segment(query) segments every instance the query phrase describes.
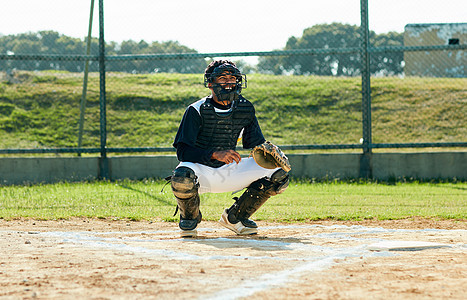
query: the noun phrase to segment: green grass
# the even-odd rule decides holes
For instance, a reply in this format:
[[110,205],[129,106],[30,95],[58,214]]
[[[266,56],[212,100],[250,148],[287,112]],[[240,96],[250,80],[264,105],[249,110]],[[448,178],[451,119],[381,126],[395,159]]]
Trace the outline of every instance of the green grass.
[[[361,78],[302,76],[279,76],[259,74],[248,75],[248,87],[242,93],[254,103],[262,130],[266,138],[279,145],[292,144],[324,144],[357,143],[362,136],[361,111]],[[372,83],[372,122],[373,143],[414,142],[465,142],[467,135],[467,88],[467,78],[373,78]],[[203,79],[201,74],[145,74],[135,75],[119,73],[108,73],[106,80],[107,102],[107,147],[145,147],[152,146],[167,147],[171,145],[186,106],[210,93],[202,84]],[[82,74],[62,72],[17,72],[12,80],[0,80],[0,148],[71,147],[77,146],[78,134],[79,105],[82,89]],[[99,147],[99,74],[92,73],[89,78],[83,142],[83,147]]]
[[[400,182],[392,184],[371,182],[324,182],[314,183],[302,180],[294,180],[283,194],[270,198],[262,208],[254,215],[254,219],[287,222],[294,222],[327,219],[341,220],[384,219],[400,219],[412,217],[451,219],[467,219],[467,183],[459,182],[424,183],[418,182]],[[177,221],[178,217],[174,217],[176,203],[169,185],[161,192],[165,182],[160,180],[130,181],[126,180],[117,182],[97,181],[82,183],[64,183],[23,186],[0,186],[0,218],[7,219],[23,218],[46,219],[64,219],[75,217],[145,220]],[[218,219],[223,209],[230,206],[233,202],[231,193],[203,194],[201,198],[201,209],[204,219],[213,221]]]

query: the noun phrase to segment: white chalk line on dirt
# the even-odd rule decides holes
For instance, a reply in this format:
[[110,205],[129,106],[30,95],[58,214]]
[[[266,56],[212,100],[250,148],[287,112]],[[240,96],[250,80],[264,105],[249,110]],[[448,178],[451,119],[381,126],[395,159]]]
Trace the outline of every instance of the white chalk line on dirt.
[[250,296],[257,292],[269,289],[273,287],[280,287],[299,278],[300,275],[305,272],[314,273],[331,267],[349,258],[356,257],[391,256],[395,254],[387,252],[370,252],[366,250],[366,245],[354,247],[330,251],[331,253],[327,255],[311,261],[306,262],[301,265],[294,268],[274,273],[266,274],[252,280],[236,287],[219,291],[213,295],[210,295],[199,297],[199,299],[204,299],[213,300],[217,299],[221,300],[231,300]]
[[[266,274],[233,288],[222,290],[212,295],[203,296],[198,299],[221,300],[231,300],[250,296],[258,292],[281,286],[298,278],[303,272],[314,273],[329,268],[337,264],[344,263],[346,259],[358,257],[363,258],[382,256],[392,256],[397,255],[392,252],[387,251],[377,252],[368,250],[368,244],[359,245],[359,246],[335,249],[329,250],[327,255],[314,260],[308,261],[301,265],[290,269],[270,274]],[[369,228],[362,226],[343,226],[339,225],[331,226],[311,225],[315,227],[339,229],[359,229],[359,232],[336,232],[307,235],[307,237],[354,240],[363,241],[375,240],[380,241],[386,241],[386,239],[378,238],[356,238],[354,235],[385,233],[432,232],[450,232],[457,231],[465,234],[466,230],[450,230],[428,229],[415,230],[397,229]],[[465,244],[461,245],[457,245],[457,248],[466,248]],[[279,226],[282,228],[291,228],[287,226]],[[299,228],[304,228],[301,226],[296,226]]]
[[[132,238],[128,235],[142,234],[147,235],[168,234],[178,234],[177,230],[152,231],[100,232],[39,232],[39,234],[60,239],[64,243],[81,245],[85,247],[105,249],[116,251],[147,254],[159,258],[164,257],[168,259],[189,260],[225,260],[229,259],[276,260],[299,260],[304,262],[298,266],[274,273],[265,274],[255,278],[251,278],[241,285],[229,289],[221,290],[211,295],[204,295],[199,299],[235,299],[250,296],[257,292],[280,286],[297,279],[305,272],[312,273],[327,269],[335,265],[345,263],[346,259],[359,257],[364,258],[383,256],[396,256],[394,252],[384,251],[380,252],[370,251],[368,247],[370,242],[388,240],[381,238],[364,236],[371,235],[398,233],[429,233],[458,232],[465,235],[467,230],[417,229],[399,229],[371,228],[358,225],[353,226],[337,225],[330,226],[316,225],[282,225],[276,226],[263,227],[263,229],[273,230],[290,229],[301,229],[305,231],[314,229],[339,230],[338,232],[312,233],[300,233],[300,238],[310,240],[317,238],[335,240],[349,240],[361,242],[359,246],[333,248],[314,245],[310,243],[244,238],[180,239],[167,238],[151,239]],[[143,246],[133,246],[126,243],[152,243],[156,245],[160,242],[168,243],[191,243],[195,241],[200,244],[217,245],[221,250],[223,243],[226,247],[253,247],[260,250],[268,251],[272,249],[277,250],[299,250],[301,256],[305,252],[309,255],[297,257],[262,256],[212,255],[205,256],[188,253],[184,251],[150,248]],[[209,228],[198,228],[198,233],[214,231]],[[466,251],[466,244],[452,246]],[[118,234],[120,238],[105,237],[105,235]]]

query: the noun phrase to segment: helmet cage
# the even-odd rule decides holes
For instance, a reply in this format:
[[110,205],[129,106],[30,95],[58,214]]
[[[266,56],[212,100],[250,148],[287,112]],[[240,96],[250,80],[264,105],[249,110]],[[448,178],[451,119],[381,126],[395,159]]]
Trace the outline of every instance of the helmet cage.
[[235,66],[231,64],[227,63],[223,63],[225,64],[220,65],[214,69],[211,73],[205,73],[204,78],[204,83],[205,87],[209,87],[209,83],[214,84],[216,84],[214,82],[216,78],[222,75],[230,75],[235,76],[236,80],[236,89],[240,92],[242,88],[247,88],[247,82],[246,75],[241,73],[239,69]]

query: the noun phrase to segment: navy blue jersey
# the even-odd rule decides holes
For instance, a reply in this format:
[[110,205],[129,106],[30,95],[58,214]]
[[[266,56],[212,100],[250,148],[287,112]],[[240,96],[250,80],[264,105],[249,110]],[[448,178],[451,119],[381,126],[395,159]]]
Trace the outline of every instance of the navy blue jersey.
[[[265,140],[255,115],[253,106],[249,101],[242,97],[241,98],[239,106],[232,108],[219,105],[212,100],[212,96],[208,96],[192,104],[186,109],[173,144],[177,151],[177,156],[180,161],[199,163],[214,167],[218,167],[225,164],[211,159],[212,153],[216,151],[231,149],[235,150],[237,139],[241,139],[243,148],[248,149],[260,144],[264,142]],[[206,132],[214,134],[211,142],[201,141],[200,139],[206,139]],[[212,115],[215,115],[217,122],[212,122]],[[226,132],[223,136],[219,136],[222,132]],[[248,110],[248,114],[242,113]],[[229,122],[223,122],[223,120],[229,120]]]

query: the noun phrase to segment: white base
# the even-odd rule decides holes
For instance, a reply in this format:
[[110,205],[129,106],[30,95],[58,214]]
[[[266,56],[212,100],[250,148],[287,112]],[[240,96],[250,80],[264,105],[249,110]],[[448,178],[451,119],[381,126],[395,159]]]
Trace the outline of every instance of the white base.
[[450,247],[449,245],[445,244],[429,242],[417,241],[384,241],[369,245],[368,248],[371,251],[415,251],[420,250],[437,248],[446,247]]

